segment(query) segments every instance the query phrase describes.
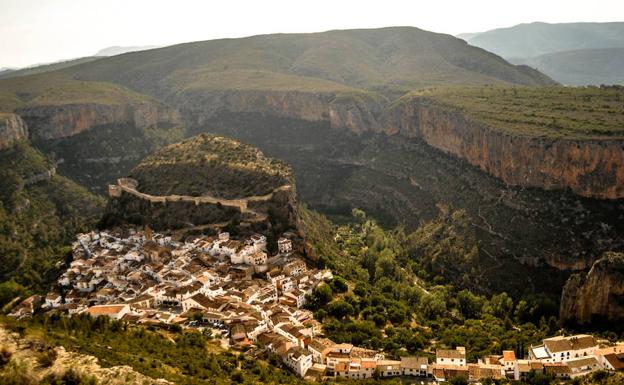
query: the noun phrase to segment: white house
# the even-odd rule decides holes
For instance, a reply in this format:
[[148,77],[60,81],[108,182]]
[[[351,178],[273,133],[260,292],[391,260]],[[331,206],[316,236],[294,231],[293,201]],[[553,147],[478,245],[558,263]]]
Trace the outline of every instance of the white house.
[[44,305],[43,303],[42,307],[47,308],[55,308],[61,305],[62,303],[62,298],[60,294],[51,292],[46,295]]
[[92,317],[105,316],[117,320],[121,319],[122,317],[130,312],[130,306],[127,304],[113,304],[111,305],[99,305],[93,306],[87,309],[87,313]]
[[545,363],[554,363],[565,362],[576,359],[591,356],[598,349],[598,345],[594,337],[590,335],[576,335],[572,336],[559,336],[546,339],[543,340],[543,345],[529,348],[529,358],[532,360],[539,360]]
[[312,358],[312,354],[308,351],[300,347],[291,347],[286,353],[283,359],[284,363],[294,371],[298,375],[301,377],[304,377],[309,368],[312,367],[313,362]]
[[503,356],[500,360],[500,364],[503,366],[505,371],[508,372],[513,372],[516,365],[517,360],[514,351],[505,350],[504,352],[503,350]]
[[292,241],[289,239],[283,237],[278,240],[278,252],[281,254],[287,254],[292,252]]
[[436,350],[436,364],[443,365],[451,365],[466,366],[466,352],[465,347],[458,347],[454,350],[440,349]]
[[425,357],[419,357],[412,356],[408,357],[401,357],[401,361],[400,365],[401,371],[403,376],[413,376],[426,377],[427,375],[428,359]]
[[253,244],[255,251],[262,251],[266,250],[266,237],[263,235],[259,234],[255,234],[251,236],[251,240]]

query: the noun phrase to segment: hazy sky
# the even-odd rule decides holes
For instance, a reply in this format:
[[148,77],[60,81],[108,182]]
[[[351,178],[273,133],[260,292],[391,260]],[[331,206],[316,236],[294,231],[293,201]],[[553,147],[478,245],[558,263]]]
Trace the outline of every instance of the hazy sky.
[[624,21],[624,0],[523,0],[519,1],[491,0],[414,0],[410,1],[386,0],[377,1],[355,0],[218,0],[0,0],[0,67],[17,67],[90,55],[107,46],[166,45],[182,42],[280,32],[313,32],[334,29],[367,28],[402,25],[451,34],[480,31],[528,22]]

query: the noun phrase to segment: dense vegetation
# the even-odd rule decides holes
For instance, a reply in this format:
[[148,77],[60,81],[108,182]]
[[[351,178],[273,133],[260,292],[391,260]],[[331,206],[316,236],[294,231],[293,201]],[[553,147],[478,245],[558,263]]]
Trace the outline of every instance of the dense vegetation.
[[0,152],[0,254],[2,258],[0,269],[0,305],[3,305],[18,295],[31,291],[41,291],[47,289],[47,284],[54,275],[56,263],[64,259],[69,250],[67,246],[75,239],[75,234],[93,224],[103,208],[103,201],[68,179],[61,176],[48,174],[54,164],[25,142],[20,142],[13,147]]
[[457,110],[470,119],[484,123],[495,130],[507,132],[517,135],[534,136],[550,138],[591,139],[620,138],[624,137],[624,87],[591,87],[581,88],[559,87],[544,87],[538,88],[526,87],[486,86],[484,87],[439,87],[422,90],[411,94],[421,100]]
[[285,184],[293,184],[291,168],[282,162],[267,157],[258,149],[228,138],[203,134],[166,147],[147,157],[131,172],[131,176],[139,181],[139,191],[155,195],[169,195],[173,194],[198,196],[205,195],[226,198],[242,198],[254,195],[264,195]]
[[[318,287],[311,299],[315,315],[324,322],[324,329],[329,337],[339,342],[347,342],[383,350],[392,355],[433,353],[436,347],[466,346],[470,360],[489,354],[499,354],[504,350],[515,350],[520,357],[528,346],[559,330],[555,316],[556,306],[539,298],[527,298],[515,301],[504,292],[488,296],[476,294],[466,287],[472,287],[472,280],[478,278],[478,267],[474,263],[474,256],[477,245],[465,224],[465,213],[458,211],[450,212],[408,234],[400,228],[390,231],[384,230],[361,211],[355,209],[354,214],[359,221],[356,225],[340,226],[334,239],[325,238],[332,230],[322,230],[331,227],[319,217],[311,218],[318,224],[309,226],[308,232],[324,257],[318,262],[330,267],[350,283],[347,287],[340,282]],[[333,242],[338,246],[330,250],[327,245]]]

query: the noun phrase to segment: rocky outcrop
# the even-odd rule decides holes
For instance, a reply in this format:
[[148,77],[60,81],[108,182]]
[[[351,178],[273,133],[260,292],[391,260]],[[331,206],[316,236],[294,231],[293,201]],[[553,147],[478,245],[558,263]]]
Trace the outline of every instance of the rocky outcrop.
[[433,147],[463,159],[510,185],[557,190],[569,189],[581,196],[603,199],[617,199],[624,198],[624,140],[572,140],[522,136],[505,133],[469,119],[458,113],[436,106],[424,99],[416,98],[407,102],[399,104],[385,112],[384,123],[384,131],[391,136],[395,134],[420,138]]
[[16,114],[0,114],[0,150],[6,149],[13,145],[17,141],[27,139],[28,135],[27,127],[24,121]]
[[560,307],[560,318],[563,324],[592,324],[615,325],[624,323],[624,253],[607,252],[595,263],[587,274],[575,274],[570,277],[563,289]]
[[332,127],[341,128],[345,127],[354,132],[361,132],[365,130],[379,130],[381,126],[376,119],[384,105],[384,98],[378,95],[361,92],[347,93],[319,93],[292,91],[235,90],[237,91],[189,91],[179,94],[167,101],[173,105],[177,106],[192,124],[198,126],[204,126],[206,121],[220,112],[253,112],[285,118],[292,118],[310,121],[329,121]]
[[24,107],[15,111],[28,124],[31,138],[35,141],[61,138],[75,135],[97,126],[110,125],[131,124],[141,129],[161,125],[174,125],[180,123],[180,117],[177,111],[161,104],[148,102],[129,104],[96,104],[92,103],[78,104],[50,105]]

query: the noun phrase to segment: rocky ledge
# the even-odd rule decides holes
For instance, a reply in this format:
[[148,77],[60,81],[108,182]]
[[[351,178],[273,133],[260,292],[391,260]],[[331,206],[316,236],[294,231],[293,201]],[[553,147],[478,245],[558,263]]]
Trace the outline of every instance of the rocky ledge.
[[66,137],[78,134],[97,126],[110,125],[131,124],[141,129],[161,125],[172,125],[179,124],[180,117],[177,111],[159,103],[142,102],[131,104],[98,104],[90,103],[80,104],[46,105],[19,108],[16,112],[27,124],[30,130],[30,135],[33,140],[46,140]]
[[612,325],[621,324],[624,320],[624,253],[607,252],[597,261],[593,265],[588,273],[571,275],[563,289],[560,308],[560,318],[563,324],[581,325],[590,324]]
[[560,190],[569,189],[581,196],[602,199],[624,199],[624,140],[572,140],[514,135],[490,128],[483,124],[469,120],[460,114],[435,106],[420,98],[415,98],[386,111],[384,130],[389,135],[396,134],[423,139],[433,147],[463,159],[505,182],[507,185],[542,188],[548,190]]
[[16,141],[23,140],[28,138],[28,132],[26,124],[18,115],[9,113],[10,114],[0,114],[0,150],[6,149],[13,145]]

